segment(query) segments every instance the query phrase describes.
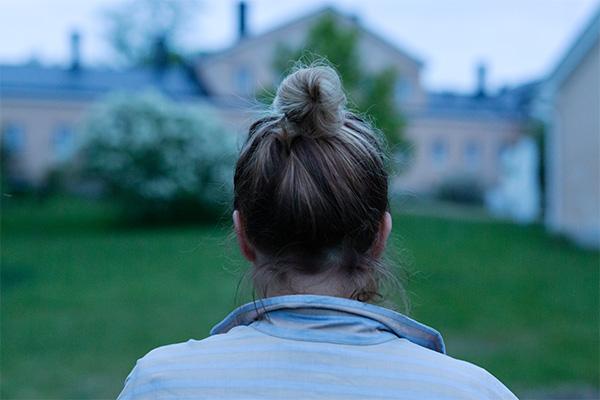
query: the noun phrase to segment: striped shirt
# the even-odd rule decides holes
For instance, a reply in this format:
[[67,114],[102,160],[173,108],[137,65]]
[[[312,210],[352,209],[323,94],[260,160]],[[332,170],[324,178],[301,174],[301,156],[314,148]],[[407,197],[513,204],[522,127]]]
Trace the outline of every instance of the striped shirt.
[[382,307],[342,298],[311,295],[292,295],[268,298],[241,306],[211,330],[211,337],[157,348],[140,359],[128,377],[119,399],[365,399],[517,399],[514,395],[490,373],[472,364],[445,355],[444,343],[438,332],[401,314]]

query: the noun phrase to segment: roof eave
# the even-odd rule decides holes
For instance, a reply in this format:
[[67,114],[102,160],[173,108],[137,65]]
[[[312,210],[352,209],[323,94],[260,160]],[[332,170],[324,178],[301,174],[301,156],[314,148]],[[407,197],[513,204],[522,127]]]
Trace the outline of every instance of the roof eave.
[[569,76],[572,72],[593,47],[600,38],[600,6],[595,11],[586,26],[568,48],[545,80],[543,85],[542,92],[545,96],[553,96],[556,91]]

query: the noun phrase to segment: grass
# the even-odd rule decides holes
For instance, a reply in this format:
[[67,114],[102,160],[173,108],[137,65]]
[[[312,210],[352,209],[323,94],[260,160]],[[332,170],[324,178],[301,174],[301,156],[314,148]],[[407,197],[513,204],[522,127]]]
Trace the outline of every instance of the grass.
[[[1,302],[1,398],[115,398],[136,359],[156,346],[206,336],[210,328],[242,301],[236,298],[236,287],[246,266],[238,256],[226,225],[151,229],[117,227],[112,207],[70,199],[53,199],[45,203],[4,199],[2,207]],[[519,394],[531,389],[573,384],[598,388],[599,252],[582,251],[562,240],[549,237],[540,226],[517,226],[479,218],[470,222],[419,215],[395,215],[393,244],[408,270],[406,285],[412,305],[411,316],[440,330],[445,338],[449,354],[482,365]]]

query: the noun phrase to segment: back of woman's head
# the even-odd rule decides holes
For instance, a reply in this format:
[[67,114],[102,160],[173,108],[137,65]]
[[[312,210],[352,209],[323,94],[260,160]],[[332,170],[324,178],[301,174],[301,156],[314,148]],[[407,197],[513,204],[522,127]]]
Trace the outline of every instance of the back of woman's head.
[[320,66],[299,69],[285,78],[278,88],[271,113],[257,121],[252,125],[236,166],[234,181],[234,207],[241,215],[244,233],[251,245],[267,257],[268,262],[255,266],[255,283],[263,289],[269,279],[284,281],[291,272],[311,275],[331,270],[345,278],[350,297],[364,301],[373,300],[379,293],[379,281],[383,266],[373,254],[372,249],[377,239],[388,204],[388,181],[380,136],[365,121],[346,109],[346,98],[338,75],[332,68]]

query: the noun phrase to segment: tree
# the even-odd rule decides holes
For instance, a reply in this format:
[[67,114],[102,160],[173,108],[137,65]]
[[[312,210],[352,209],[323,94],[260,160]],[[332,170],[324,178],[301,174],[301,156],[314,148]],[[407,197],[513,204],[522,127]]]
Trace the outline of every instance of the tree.
[[547,204],[546,203],[547,183],[546,170],[546,152],[547,128],[543,121],[533,118],[532,118],[525,124],[525,133],[534,139],[539,153],[538,178],[540,193],[541,209],[543,213],[545,213]]
[[[350,99],[351,105],[359,112],[368,117],[375,126],[383,132],[390,147],[393,152],[406,149],[402,133],[404,125],[404,119],[395,104],[394,97],[394,88],[398,77],[394,69],[389,68],[373,73],[366,72],[360,62],[358,51],[358,41],[360,32],[355,28],[345,28],[339,25],[333,15],[326,15],[314,24],[308,33],[303,45],[298,48],[291,48],[282,44],[277,48],[274,60],[274,68],[278,74],[285,75],[298,64],[310,64],[324,61],[336,68],[341,77]],[[265,94],[262,99],[270,100],[269,96]]]
[[201,220],[218,216],[228,206],[232,190],[233,163],[235,158],[235,136],[224,129],[210,111],[181,105],[170,101],[154,92],[135,95],[125,94],[114,94],[94,107],[84,123],[83,138],[80,157],[86,175],[102,184],[112,198],[119,202],[129,218],[148,221]]
[[105,11],[105,18],[107,26],[107,40],[115,52],[121,63],[128,65],[154,65],[158,64],[173,65],[182,63],[184,59],[181,48],[182,35],[190,25],[199,7],[199,0],[128,0],[114,8]]

